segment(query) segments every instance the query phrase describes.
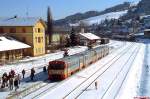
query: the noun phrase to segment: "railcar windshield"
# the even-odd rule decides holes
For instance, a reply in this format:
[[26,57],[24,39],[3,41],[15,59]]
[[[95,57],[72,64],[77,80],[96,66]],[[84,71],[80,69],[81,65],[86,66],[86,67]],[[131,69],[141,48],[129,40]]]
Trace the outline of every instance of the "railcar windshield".
[[52,69],[56,69],[56,70],[60,69],[64,69],[65,68],[65,64],[61,62],[53,62],[49,64],[49,68]]

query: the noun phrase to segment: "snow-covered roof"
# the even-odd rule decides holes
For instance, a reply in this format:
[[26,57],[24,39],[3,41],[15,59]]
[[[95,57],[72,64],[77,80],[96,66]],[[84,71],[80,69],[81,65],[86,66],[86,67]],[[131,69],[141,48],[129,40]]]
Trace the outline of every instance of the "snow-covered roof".
[[147,32],[150,31],[150,29],[146,29],[143,31]]
[[18,49],[29,48],[30,46],[21,42],[18,41],[10,37],[8,37],[0,36],[0,51],[5,51]]
[[78,33],[81,35],[90,40],[96,40],[101,38],[95,35],[96,34],[88,33]]
[[0,18],[0,26],[33,26],[37,23],[36,22],[40,20],[39,18],[32,17],[28,17],[24,18],[16,17],[17,18],[13,17],[15,18]]

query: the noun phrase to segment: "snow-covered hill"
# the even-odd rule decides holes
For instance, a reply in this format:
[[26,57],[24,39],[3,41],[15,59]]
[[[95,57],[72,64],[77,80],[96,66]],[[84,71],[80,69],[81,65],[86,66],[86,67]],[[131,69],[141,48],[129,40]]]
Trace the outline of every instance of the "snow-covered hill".
[[113,12],[102,15],[94,17],[89,18],[84,20],[81,20],[89,24],[90,25],[94,24],[98,24],[105,20],[106,19],[110,20],[111,19],[117,19],[124,15],[129,11],[127,10],[124,11],[114,12]]

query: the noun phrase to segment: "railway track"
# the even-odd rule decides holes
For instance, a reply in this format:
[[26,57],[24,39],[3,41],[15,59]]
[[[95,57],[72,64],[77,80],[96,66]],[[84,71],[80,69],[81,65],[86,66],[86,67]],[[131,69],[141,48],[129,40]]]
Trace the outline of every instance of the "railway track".
[[[33,97],[33,99],[36,98],[42,94],[47,92],[45,91],[49,91],[54,87],[60,84],[57,84],[53,86],[49,88],[48,88],[42,92],[37,95]],[[119,49],[124,45],[126,44],[125,41],[123,45],[118,47],[118,49]],[[114,52],[113,50],[110,54]],[[46,86],[49,84],[45,85]],[[67,80],[67,79],[66,78],[66,80]]]
[[[75,88],[71,91],[68,94],[63,97],[63,99],[65,99],[70,96],[76,90],[82,85],[91,78],[98,72],[103,69],[104,67],[107,66],[111,61],[113,61],[112,63],[99,75],[99,78],[101,75],[104,74],[116,61],[119,60],[123,55],[126,54],[131,48],[132,45],[127,48],[126,51],[123,51],[123,53],[121,52],[117,55],[114,58],[105,64],[95,72],[92,75],[85,80]],[[76,98],[78,98],[84,91],[81,92]],[[88,86],[84,90],[86,90],[96,79],[92,83],[89,84],[89,86]],[[115,59],[117,57],[117,59]],[[118,57],[119,56],[119,57]],[[115,60],[114,59],[115,59]],[[113,60],[114,60],[114,61]]]
[[[48,91],[49,91],[54,87],[57,85],[59,84],[57,84],[53,86],[49,88],[48,88],[42,92],[37,95],[33,97],[33,99],[38,97],[42,94],[47,92]],[[130,47],[134,44],[131,44],[130,46],[125,49],[127,49],[132,48]],[[116,55],[117,57],[120,53]],[[49,84],[45,85],[46,86]],[[120,46],[120,48],[121,48],[121,47]],[[109,62],[108,61],[108,63],[109,63]]]
[[118,77],[119,79],[119,77],[127,65],[129,62],[130,64],[130,60],[131,60],[133,56],[133,61],[132,61],[130,66],[128,67],[127,72],[126,72],[124,77],[123,80],[122,80],[120,85],[114,96],[113,98],[112,96],[112,99],[116,99],[114,98],[118,95],[117,94],[120,90],[125,80],[126,79],[129,72],[131,68],[132,63],[133,64],[137,54],[139,52],[140,48],[141,47],[137,47],[132,53],[128,59],[124,64],[121,69],[117,74],[110,84],[109,85],[109,86],[104,93],[101,98],[102,99],[103,99],[108,92],[111,88],[117,79]]
[[[37,90],[38,90],[44,87],[49,85],[49,83],[46,83],[41,82],[37,83],[32,85],[32,86],[25,89],[17,93],[13,93],[12,95],[12,93],[6,98],[9,99],[13,99],[17,97],[25,97],[31,94]],[[37,95],[37,96],[33,97],[34,98],[38,96],[53,88],[58,85],[60,84],[58,83],[54,84],[51,84],[53,85],[49,87],[45,90]],[[41,69],[46,65],[43,65],[39,67],[35,67],[36,70]],[[30,70],[31,69],[25,71],[28,73],[29,75]],[[43,80],[46,82],[47,80],[48,79]],[[123,46],[118,47],[120,48]],[[112,45],[111,43],[110,45]]]

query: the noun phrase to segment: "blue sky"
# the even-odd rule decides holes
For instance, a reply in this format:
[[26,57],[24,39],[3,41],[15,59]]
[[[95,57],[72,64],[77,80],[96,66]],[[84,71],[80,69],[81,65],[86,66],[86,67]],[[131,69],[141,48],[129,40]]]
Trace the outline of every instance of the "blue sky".
[[51,7],[52,13],[54,19],[58,19],[63,18],[69,15],[79,12],[85,12],[91,10],[96,10],[100,11],[105,9],[106,8],[122,3],[126,1],[133,2],[133,1],[136,2],[140,0],[0,0],[0,17],[5,17],[17,15],[22,17],[26,17],[28,11],[28,16],[35,17],[39,17],[46,18],[47,8],[49,6]]

